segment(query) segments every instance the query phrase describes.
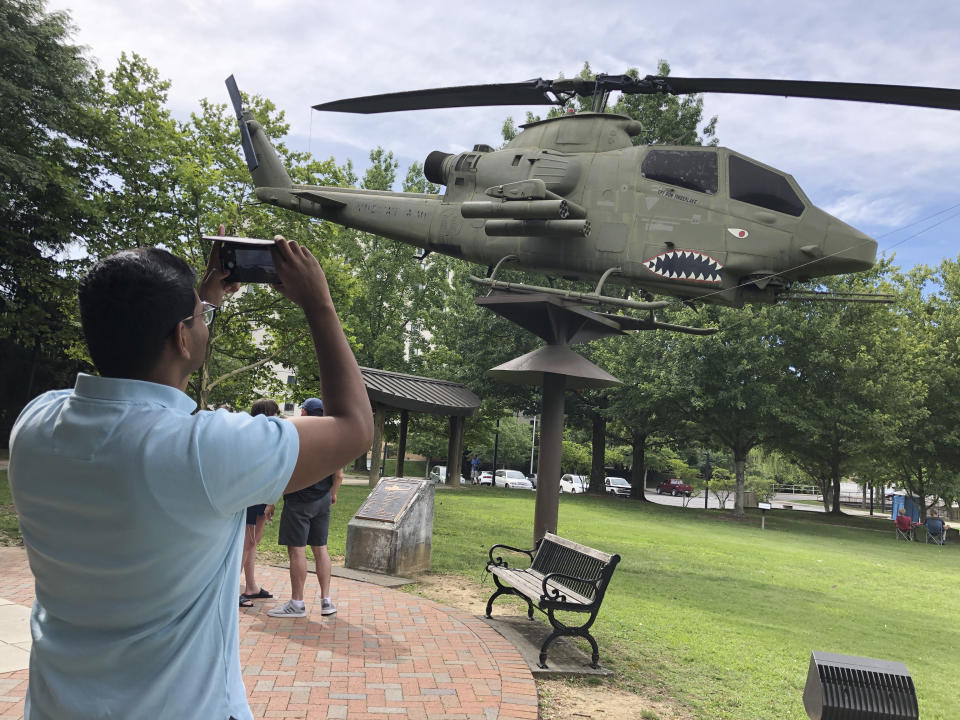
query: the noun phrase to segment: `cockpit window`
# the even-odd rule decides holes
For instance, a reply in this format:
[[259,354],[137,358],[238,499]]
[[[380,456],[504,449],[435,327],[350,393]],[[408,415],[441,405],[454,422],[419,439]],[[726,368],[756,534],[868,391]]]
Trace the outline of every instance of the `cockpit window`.
[[804,205],[785,177],[734,155],[730,155],[729,160],[730,198],[775,211],[794,216],[802,215]]
[[641,169],[643,176],[649,179],[709,194],[716,194],[718,185],[717,153],[710,151],[661,150],[654,149],[649,151],[643,162]]

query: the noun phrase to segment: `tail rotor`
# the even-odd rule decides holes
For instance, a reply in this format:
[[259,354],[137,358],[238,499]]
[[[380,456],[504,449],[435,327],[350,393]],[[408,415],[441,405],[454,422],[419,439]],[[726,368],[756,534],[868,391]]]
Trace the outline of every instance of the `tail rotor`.
[[243,115],[242,99],[237,84],[233,75],[230,75],[225,82],[237,117],[241,138],[241,144],[249,170],[252,172],[259,167],[259,161],[255,150],[253,144],[247,122]]

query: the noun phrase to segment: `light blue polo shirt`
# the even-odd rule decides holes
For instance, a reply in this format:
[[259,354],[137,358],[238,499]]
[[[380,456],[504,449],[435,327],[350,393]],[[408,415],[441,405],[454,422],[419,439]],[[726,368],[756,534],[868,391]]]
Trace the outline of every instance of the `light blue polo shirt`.
[[37,589],[31,625],[32,639],[26,720],[151,719],[252,720],[241,677],[238,638],[238,586],[246,507],[279,499],[293,471],[300,447],[294,425],[274,418],[222,411],[192,414],[196,402],[177,389],[156,383],[79,375],[74,390],[50,391],[32,401],[22,412],[11,433],[9,479]]

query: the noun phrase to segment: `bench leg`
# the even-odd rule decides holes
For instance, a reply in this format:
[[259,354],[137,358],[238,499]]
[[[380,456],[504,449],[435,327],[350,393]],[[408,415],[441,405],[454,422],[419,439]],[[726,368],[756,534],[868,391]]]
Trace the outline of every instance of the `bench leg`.
[[548,648],[551,643],[565,633],[555,629],[548,637],[543,644],[540,650],[538,667],[542,669],[548,669],[546,662]]
[[592,649],[592,654],[590,668],[599,669],[599,649],[596,641],[589,630],[596,617],[596,613],[592,613],[589,619],[584,625],[577,627],[567,626],[555,617],[553,609],[548,609],[546,613],[551,625],[554,629],[542,645],[538,664],[541,669],[547,669],[546,660],[548,647],[559,637],[564,636],[585,638],[590,644]]
[[491,595],[487,602],[486,609],[486,617],[491,619],[492,605],[495,599],[501,595],[512,594],[510,588],[498,587],[496,591]]
[[527,613],[530,620],[533,621],[534,607],[529,598],[522,594],[517,592],[513,587],[502,585],[497,576],[493,575],[494,581],[498,589],[492,594],[488,600],[486,608],[486,617],[491,619],[492,605],[495,599],[501,595],[515,595],[522,598],[527,603],[528,607]]
[[590,642],[592,649],[592,661],[590,667],[594,669],[599,669],[598,661],[599,659],[599,650],[598,645],[592,634],[586,632],[586,639]]

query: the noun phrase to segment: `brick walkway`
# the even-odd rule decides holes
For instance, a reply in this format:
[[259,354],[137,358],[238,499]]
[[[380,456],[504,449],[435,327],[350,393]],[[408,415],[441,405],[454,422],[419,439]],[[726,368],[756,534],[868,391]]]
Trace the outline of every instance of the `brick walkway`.
[[[248,697],[255,718],[305,718],[309,720],[397,718],[424,720],[535,720],[538,716],[537,689],[529,669],[515,648],[479,618],[410,594],[334,577],[331,594],[339,613],[322,619],[319,613],[319,589],[313,575],[307,583],[308,617],[297,619],[274,619],[265,614],[276,600],[255,601],[255,608],[240,610],[240,655]],[[2,597],[28,607],[33,601],[33,582],[23,549],[0,549],[0,573],[4,579]],[[0,673],[0,720],[21,719],[28,671]],[[281,602],[289,595],[289,579],[286,569],[258,566],[257,577]]]

